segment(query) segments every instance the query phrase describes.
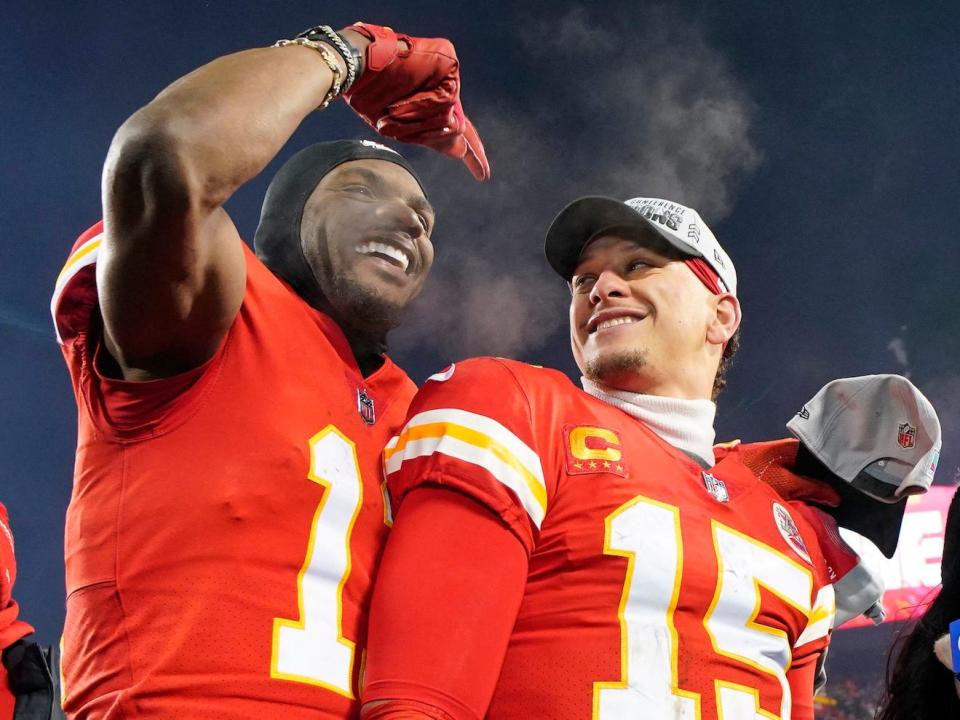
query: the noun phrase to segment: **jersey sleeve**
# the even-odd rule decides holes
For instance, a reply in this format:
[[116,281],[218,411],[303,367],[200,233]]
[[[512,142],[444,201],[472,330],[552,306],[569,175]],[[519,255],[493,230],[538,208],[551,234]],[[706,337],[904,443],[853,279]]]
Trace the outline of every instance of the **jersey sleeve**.
[[101,353],[106,352],[103,345],[103,329],[97,285],[96,268],[104,236],[104,226],[101,220],[79,236],[56,280],[51,301],[51,309],[56,337],[70,373],[73,389],[83,417],[87,418],[104,434],[132,440],[153,435],[167,422],[175,421],[177,413],[190,404],[202,392],[204,378],[213,374],[208,371],[220,363],[227,341],[222,343],[219,351],[202,365],[174,376],[145,381],[129,381],[102,375],[99,368]]
[[816,534],[802,514],[795,513],[796,518],[814,563],[814,584],[810,615],[806,625],[794,643],[791,664],[787,674],[793,700],[791,717],[797,720],[813,720],[814,714],[813,699],[817,691],[824,683],[824,663],[835,621],[835,597],[834,588],[830,581],[829,570],[822,560],[823,554],[820,549]]
[[526,585],[528,565],[526,552],[500,520],[471,498],[435,485],[424,485],[409,494],[388,539],[373,592],[362,698],[364,705],[417,703],[449,720],[479,720],[486,717]]
[[17,572],[13,537],[5,506],[0,502],[0,650],[4,649],[23,637],[34,632],[33,627],[18,618],[19,612],[19,607],[17,603],[12,597],[13,586],[16,580]]
[[434,484],[456,489],[484,505],[500,518],[521,542],[529,555],[535,546],[547,508],[549,494],[527,392],[505,361],[489,358],[481,358],[451,365],[448,369],[429,378],[412,403],[405,426],[387,445],[384,455],[388,486],[395,509],[399,510],[406,494],[419,485]]
[[58,344],[65,346],[71,344],[88,331],[92,317],[98,305],[96,285],[96,264],[103,237],[103,222],[99,221],[79,236],[73,246],[63,267],[57,277],[51,302],[51,310]]

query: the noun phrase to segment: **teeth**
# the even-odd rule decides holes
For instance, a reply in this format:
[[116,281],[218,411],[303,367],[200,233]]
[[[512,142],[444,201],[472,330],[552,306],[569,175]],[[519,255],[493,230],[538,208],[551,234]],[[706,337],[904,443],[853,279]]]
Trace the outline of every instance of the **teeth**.
[[638,322],[638,318],[629,316],[623,316],[603,321],[597,325],[596,330],[599,330],[619,325],[630,324]]
[[397,261],[405,272],[408,268],[410,261],[409,257],[401,250],[391,245],[385,243],[374,241],[369,241],[357,247],[357,252],[366,255],[379,254],[390,258]]

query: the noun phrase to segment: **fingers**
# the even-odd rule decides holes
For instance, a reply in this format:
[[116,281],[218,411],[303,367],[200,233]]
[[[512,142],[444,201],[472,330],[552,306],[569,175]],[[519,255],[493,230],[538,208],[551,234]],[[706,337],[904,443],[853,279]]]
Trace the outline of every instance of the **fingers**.
[[461,131],[463,122],[458,118],[453,101],[438,97],[432,92],[428,92],[389,106],[385,114],[377,124],[378,131],[383,127],[404,126],[428,129],[440,129],[444,127],[449,128],[448,132]]
[[452,158],[462,160],[476,180],[483,181],[489,179],[491,172],[482,142],[473,124],[463,115],[462,110],[457,107],[445,113],[440,113],[427,117],[406,117],[398,120],[391,114],[377,123],[377,130],[383,135],[402,142],[423,145]]
[[[404,142],[423,145],[463,162],[478,181],[490,178],[490,168],[483,145],[475,128],[465,116],[460,100],[460,83],[459,64],[452,44],[444,38],[418,38],[396,35],[390,28],[358,23],[352,28],[372,41],[366,52],[367,65],[363,76],[344,97],[349,105],[382,135]],[[399,36],[402,46],[399,50],[396,41]],[[389,54],[382,51],[388,47],[392,50]]]
[[386,117],[397,122],[415,122],[438,115],[449,117],[449,122],[454,125],[458,121],[455,113],[456,93],[451,93],[444,88],[436,88],[415,95],[390,104],[386,109]]
[[[449,145],[453,139],[460,135],[456,128],[456,120],[450,110],[425,117],[397,119],[391,116],[383,118],[378,122],[376,127],[379,133],[406,143],[422,144],[447,154],[440,146]],[[457,160],[462,156],[457,155]]]
[[462,114],[458,116],[454,104],[443,96],[438,97],[432,90],[391,106],[386,115],[377,124],[377,130],[382,134],[404,142],[424,145],[444,154],[460,159],[465,151],[462,139]]
[[463,137],[466,145],[465,152],[462,159],[477,181],[485,181],[489,179],[491,174],[490,167],[483,145],[475,128],[468,118],[464,117],[464,124]]

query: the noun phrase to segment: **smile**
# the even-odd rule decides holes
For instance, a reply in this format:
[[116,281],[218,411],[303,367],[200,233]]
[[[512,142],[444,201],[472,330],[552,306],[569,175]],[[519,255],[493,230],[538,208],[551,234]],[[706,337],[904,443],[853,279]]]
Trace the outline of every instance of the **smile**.
[[631,324],[639,322],[639,318],[631,317],[620,317],[603,321],[598,324],[595,329],[597,331],[620,325]]
[[630,309],[618,308],[616,309],[608,309],[599,311],[589,319],[586,325],[586,329],[587,333],[592,335],[599,331],[626,325],[638,323],[645,319],[648,313],[640,309]]
[[412,263],[412,257],[402,249],[394,245],[379,241],[368,241],[357,246],[356,251],[360,254],[373,257],[377,257],[385,260],[406,272]]

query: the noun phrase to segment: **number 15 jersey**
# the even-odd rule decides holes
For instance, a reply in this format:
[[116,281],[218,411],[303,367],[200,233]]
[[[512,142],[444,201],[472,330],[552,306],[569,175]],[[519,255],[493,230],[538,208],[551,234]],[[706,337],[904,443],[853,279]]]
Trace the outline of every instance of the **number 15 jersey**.
[[640,421],[574,387],[563,374],[510,361],[479,359],[461,363],[431,379],[415,398],[402,433],[389,444],[385,453],[390,491],[398,505],[409,491],[423,483],[438,483],[465,493],[497,514],[523,545],[530,559],[526,588],[487,717],[494,718],[547,717],[555,720],[651,718],[713,719],[812,718],[814,668],[827,643],[833,616],[833,596],[812,530],[742,464],[735,448],[707,471],[655,435]]

